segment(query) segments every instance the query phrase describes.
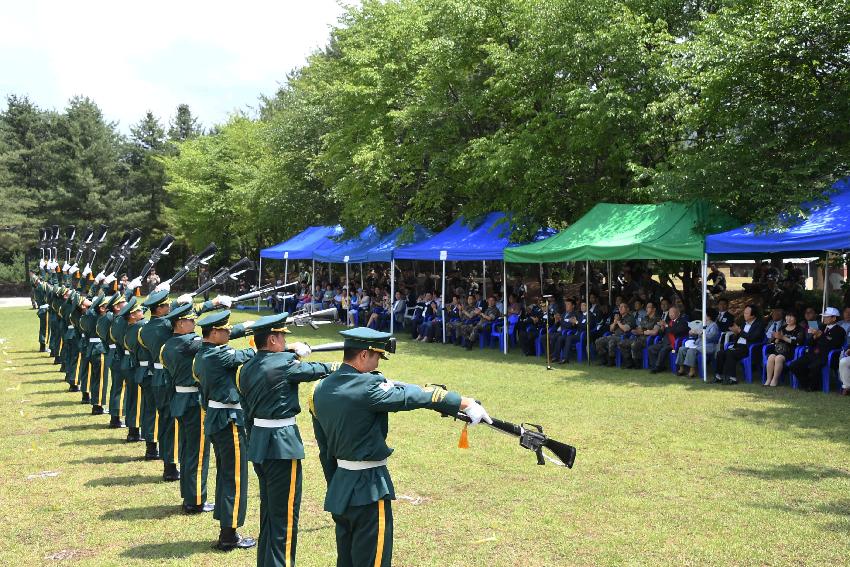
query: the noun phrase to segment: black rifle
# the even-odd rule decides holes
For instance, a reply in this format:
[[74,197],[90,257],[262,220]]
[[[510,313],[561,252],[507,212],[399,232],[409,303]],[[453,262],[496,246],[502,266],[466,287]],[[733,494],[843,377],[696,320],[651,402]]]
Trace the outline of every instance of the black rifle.
[[168,255],[169,251],[175,240],[173,236],[167,233],[157,247],[154,247],[151,251],[150,257],[138,276],[142,280],[149,274],[151,270],[162,257]]
[[329,308],[322,310],[309,312],[303,309],[292,314],[286,320],[286,324],[293,324],[298,327],[306,325],[310,326],[315,330],[320,325],[331,323],[337,320],[338,316],[338,312],[336,308]]
[[86,230],[82,239],[80,240],[76,254],[73,261],[73,265],[78,266],[84,254],[89,247],[92,243],[94,239],[94,230],[91,226],[87,226]]
[[106,224],[101,224],[97,234],[86,247],[89,254],[85,267],[89,273],[88,277],[89,281],[94,279],[93,272],[93,265],[99,248],[104,244],[109,228]]
[[58,265],[58,248],[60,236],[60,229],[59,225],[53,225],[51,228],[50,246],[51,256],[52,260],[57,264],[55,271],[59,272],[61,269]]
[[224,283],[229,279],[235,280],[243,273],[253,268],[253,262],[246,258],[243,258],[228,268],[222,268],[206,282],[189,295],[193,297],[197,295],[205,293],[215,287]]
[[[576,448],[570,445],[559,442],[546,436],[541,425],[526,423],[516,424],[491,417],[492,424],[481,422],[503,433],[519,438],[520,447],[533,451],[536,455],[538,465],[545,465],[547,461],[559,466],[564,466],[572,469],[576,455]],[[449,415],[439,411],[443,417],[450,417],[470,424],[471,420],[464,412],[459,412],[455,415]],[[556,458],[550,457],[543,452],[544,448],[554,454]],[[431,384],[430,386],[446,389],[445,385],[439,384]]]
[[135,228],[128,232],[113,252],[114,253],[110,256],[111,264],[108,260],[107,265],[101,272],[104,276],[112,275],[116,275],[128,259],[133,250],[137,248],[141,240],[142,234],[140,229]]
[[74,244],[76,237],[76,225],[70,225],[66,228],[65,239],[65,252],[66,252],[64,260],[63,271],[67,272],[70,267],[71,256],[72,256]]
[[[286,284],[269,284],[253,290],[239,296],[233,298],[233,304],[253,300],[265,295],[275,294],[290,287],[297,286],[297,282]],[[288,295],[287,297],[292,297],[292,295]]]
[[208,261],[217,253],[217,247],[214,242],[211,243],[199,253],[192,255],[178,271],[170,278],[164,282],[170,286],[183,279],[186,275],[195,270],[201,265],[207,265]]
[[41,255],[41,260],[46,261],[47,251],[48,232],[46,228],[39,228],[39,240],[38,244]]

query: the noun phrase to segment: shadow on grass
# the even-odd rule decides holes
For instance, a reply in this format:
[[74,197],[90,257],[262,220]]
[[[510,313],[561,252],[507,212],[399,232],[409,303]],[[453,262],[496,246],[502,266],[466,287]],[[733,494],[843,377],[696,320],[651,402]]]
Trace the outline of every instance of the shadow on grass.
[[50,429],[50,432],[68,432],[75,431],[98,430],[108,428],[102,424],[98,423],[89,423],[87,424],[78,424],[61,427]]
[[143,484],[162,482],[162,475],[134,475],[130,476],[105,477],[98,479],[93,479],[85,483],[85,486],[90,487],[132,486]]
[[[30,380],[22,381],[23,384],[40,384],[53,383],[60,386],[60,380],[56,379],[38,379],[36,380]],[[57,389],[56,392],[61,392],[61,389]],[[37,374],[35,373],[31,373],[28,375]]]
[[[741,467],[730,467],[726,470],[733,474],[749,476],[764,480],[792,480],[815,481],[825,479],[850,478],[850,472],[841,469],[816,465],[806,465],[785,464],[761,468]],[[846,508],[842,513],[850,515],[850,508]],[[845,500],[845,507],[850,501]]]
[[[76,400],[60,400],[58,401],[48,401],[32,404],[33,406],[44,407],[76,406],[83,406],[80,402]],[[43,393],[41,392],[32,392],[35,393]]]
[[105,511],[99,518],[105,520],[121,521],[132,520],[153,520],[162,519],[181,513],[179,505],[159,505],[155,506],[151,506]]
[[84,407],[83,404],[78,404],[83,407],[82,411],[69,413],[59,414],[52,414],[41,416],[36,417],[36,419],[64,419],[78,417],[86,417],[90,416],[90,410],[86,411],[85,405]]
[[96,456],[69,461],[69,464],[120,464],[132,462],[140,462],[144,461],[144,456],[131,457],[120,455],[112,455],[110,456]]
[[214,541],[194,541],[186,540],[172,542],[149,544],[144,544],[128,549],[121,553],[121,556],[135,559],[152,560],[172,559],[187,558],[195,554],[208,553],[214,546]]
[[[95,438],[78,440],[76,441],[70,441],[61,443],[60,446],[92,446],[113,445],[124,442],[118,438],[104,437],[97,437]],[[109,429],[105,423],[99,426],[103,429]]]

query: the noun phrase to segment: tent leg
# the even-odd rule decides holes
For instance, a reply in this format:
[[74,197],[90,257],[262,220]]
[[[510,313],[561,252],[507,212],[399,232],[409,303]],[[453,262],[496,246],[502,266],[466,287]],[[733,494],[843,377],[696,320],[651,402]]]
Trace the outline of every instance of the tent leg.
[[503,333],[503,353],[507,356],[508,348],[508,317],[507,310],[509,306],[508,302],[507,289],[506,266],[506,261],[503,260]]
[[391,307],[390,330],[391,335],[394,331],[394,321],[395,315],[394,311],[395,297],[395,261],[393,257],[390,264],[391,274],[391,291],[390,289],[391,297],[390,303]]
[[[259,260],[258,279],[257,286],[258,288],[262,287],[262,257],[261,255]],[[261,311],[260,310],[260,305],[261,299],[258,295],[257,302],[257,312]]]
[[361,289],[364,288],[364,280],[363,267],[363,263],[361,262],[359,266],[360,268],[360,277]]
[[283,283],[286,284],[288,279],[288,257],[285,261],[285,271],[284,276]]
[[613,300],[612,271],[612,263],[609,259],[607,262],[607,281],[609,292],[609,304],[610,306]]
[[586,292],[585,299],[587,307],[586,328],[586,356],[588,367],[590,364],[590,345],[591,341],[590,320],[590,309],[591,307],[589,301],[589,261],[586,261]]
[[[442,277],[441,281],[442,285],[441,300],[442,304],[440,306],[441,310],[445,307],[446,277],[446,262],[447,261],[443,260],[442,265]],[[442,326],[442,332],[443,336],[442,341],[445,345],[446,339],[446,317],[445,312],[441,312]]]
[[482,262],[482,297],[485,298],[487,297],[486,288],[486,260]]
[[708,257],[706,253],[704,256],[701,267],[702,289],[702,308],[703,330],[701,342],[702,342],[702,351],[701,355],[702,359],[702,378],[704,382],[707,382],[708,370],[707,363],[708,359],[707,354],[707,340],[705,330],[707,326],[707,269]]
[[829,285],[828,281],[829,273],[829,267],[830,253],[831,252],[827,251],[825,260],[823,278],[823,299],[822,312],[826,309],[828,301],[828,291]]
[[541,299],[544,293],[543,288],[543,264],[541,261],[539,264],[539,270],[540,292]]
[[[349,311],[351,307],[350,304],[350,294],[349,271],[349,265],[347,261],[345,264],[345,293],[348,294],[349,300]],[[347,317],[346,324],[346,326],[348,322],[348,318]]]

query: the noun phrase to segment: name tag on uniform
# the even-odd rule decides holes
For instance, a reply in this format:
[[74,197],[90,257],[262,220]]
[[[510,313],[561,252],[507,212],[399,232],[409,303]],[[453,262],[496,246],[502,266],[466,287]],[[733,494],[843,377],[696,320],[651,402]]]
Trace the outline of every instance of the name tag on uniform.
[[379,383],[379,388],[386,392],[393,388],[395,385],[392,381],[388,380],[386,380],[386,381],[380,384]]

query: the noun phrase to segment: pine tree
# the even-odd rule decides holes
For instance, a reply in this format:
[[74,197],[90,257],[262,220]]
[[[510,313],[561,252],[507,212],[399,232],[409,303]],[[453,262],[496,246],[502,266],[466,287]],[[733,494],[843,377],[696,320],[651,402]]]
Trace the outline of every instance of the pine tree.
[[177,108],[177,114],[171,122],[168,133],[169,140],[176,142],[183,141],[199,136],[203,133],[202,129],[196,117],[192,115],[190,108],[188,104],[180,104]]

